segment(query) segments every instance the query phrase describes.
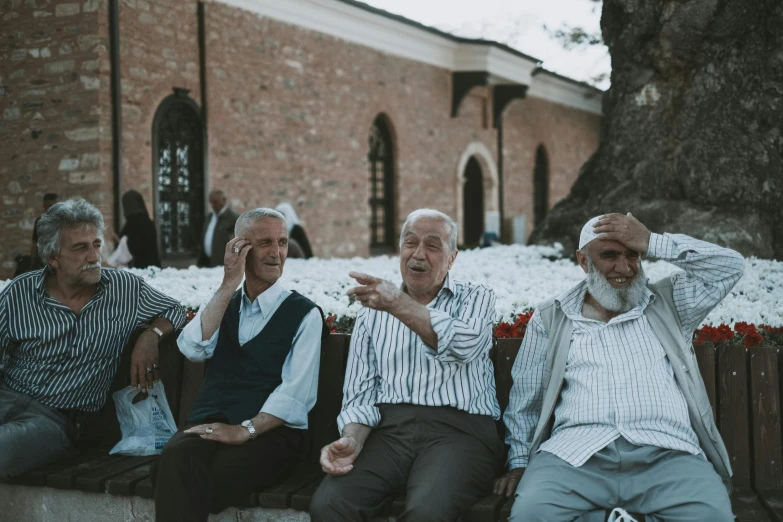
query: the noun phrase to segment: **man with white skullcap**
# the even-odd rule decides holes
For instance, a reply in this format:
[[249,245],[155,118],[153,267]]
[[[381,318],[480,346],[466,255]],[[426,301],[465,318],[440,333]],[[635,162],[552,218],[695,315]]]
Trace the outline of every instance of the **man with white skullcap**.
[[[733,521],[727,490],[731,487],[729,458],[719,434],[691,344],[693,333],[712,309],[727,295],[743,274],[744,260],[737,252],[679,234],[655,234],[630,214],[606,214],[589,220],[582,230],[576,258],[588,277],[562,295],[540,304],[533,316],[512,371],[514,382],[504,419],[507,429],[509,472],[495,482],[495,493],[509,495],[517,491],[510,521],[604,521],[608,512],[613,520],[680,521]],[[655,283],[647,282],[639,256],[645,255],[670,262],[682,270]]]

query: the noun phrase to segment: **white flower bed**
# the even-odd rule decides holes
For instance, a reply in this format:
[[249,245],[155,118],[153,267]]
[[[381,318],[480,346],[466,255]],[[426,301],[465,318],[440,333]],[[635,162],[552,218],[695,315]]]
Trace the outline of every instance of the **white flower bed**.
[[[570,261],[562,258],[560,247],[549,247],[512,245],[460,252],[452,270],[453,277],[462,280],[486,284],[497,294],[497,320],[506,319],[535,307],[537,303],[564,291],[584,278],[582,270]],[[298,291],[319,304],[327,315],[355,316],[360,306],[357,302],[351,305],[345,291],[356,284],[348,275],[349,271],[362,272],[400,283],[399,262],[397,257],[380,256],[375,258],[287,260],[282,281],[286,288]],[[714,326],[742,321],[783,327],[783,262],[750,258],[746,263],[746,274],[729,295],[707,318],[705,323]],[[199,308],[207,302],[222,280],[223,268],[201,269],[192,267],[188,269],[166,269],[130,270],[136,274],[147,279],[152,286],[173,297],[188,307]],[[656,280],[677,270],[674,266],[662,261],[643,263],[650,280]],[[8,282],[0,282],[1,290]]]

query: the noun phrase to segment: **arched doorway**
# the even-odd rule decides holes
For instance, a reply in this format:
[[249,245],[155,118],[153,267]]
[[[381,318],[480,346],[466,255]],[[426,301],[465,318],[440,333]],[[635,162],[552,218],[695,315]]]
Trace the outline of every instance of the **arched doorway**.
[[393,253],[396,249],[395,214],[394,153],[391,133],[383,115],[379,115],[374,121],[370,131],[369,139],[368,160],[370,178],[370,254],[375,255]]
[[[468,207],[465,203],[465,191],[466,175],[468,171],[468,163],[474,162],[479,164],[482,186],[482,232],[498,232],[499,218],[498,210],[499,202],[498,179],[497,168],[493,154],[483,143],[475,141],[469,143],[462,152],[456,165],[454,181],[454,192],[456,196],[455,209],[455,220],[459,225],[459,236],[458,243],[462,245],[471,244],[466,240],[465,229],[466,218],[464,210]],[[475,166],[470,168],[475,171]],[[474,209],[474,205],[469,205]]]
[[203,225],[205,204],[203,158],[203,126],[200,111],[194,100],[188,97],[188,90],[175,88],[174,93],[163,100],[156,112],[153,123],[153,177],[155,201],[155,222],[157,226],[161,257],[171,259],[197,256],[199,249],[198,243]]
[[484,192],[482,171],[479,163],[475,157],[471,157],[466,166],[463,181],[463,236],[464,244],[469,246],[478,244],[484,229]]
[[537,226],[543,221],[547,214],[549,206],[549,166],[548,157],[544,145],[538,145],[536,152],[535,163],[533,181],[534,179],[534,225]]

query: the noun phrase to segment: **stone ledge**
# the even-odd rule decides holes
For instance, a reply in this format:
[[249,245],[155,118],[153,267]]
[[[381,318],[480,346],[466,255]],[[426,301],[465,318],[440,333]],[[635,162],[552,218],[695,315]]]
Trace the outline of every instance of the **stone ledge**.
[[[151,499],[48,488],[0,484],[0,505],[2,509],[0,520],[34,522],[60,522],[64,521],[93,522],[155,522],[154,505]],[[239,520],[250,522],[310,522],[309,514],[288,509],[257,508],[241,509],[229,508],[217,515],[210,515],[209,522],[235,522]]]

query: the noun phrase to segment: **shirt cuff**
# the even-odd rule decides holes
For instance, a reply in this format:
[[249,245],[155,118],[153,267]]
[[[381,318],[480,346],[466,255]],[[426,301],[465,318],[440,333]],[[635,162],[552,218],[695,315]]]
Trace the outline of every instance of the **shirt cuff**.
[[183,330],[177,340],[178,347],[183,354],[187,357],[195,356],[201,360],[204,355],[211,356],[208,352],[210,348],[214,346],[219,332],[219,327],[215,332],[210,339],[202,340],[201,314],[199,313]]
[[661,234],[651,233],[647,255],[654,258],[661,259],[673,259],[677,257],[676,252],[676,246],[673,240],[669,236],[668,234]]
[[308,429],[308,412],[305,404],[293,398],[282,393],[273,392],[267,399],[260,411],[284,420],[288,427],[299,429]]
[[166,319],[172,324],[175,330],[181,327],[185,320],[185,308],[178,304],[173,306],[162,313],[159,317]]
[[430,318],[430,322],[438,340],[437,347],[432,347],[427,344],[418,336],[418,341],[422,348],[425,355],[431,358],[436,358],[446,352],[453,341],[454,333],[451,325],[454,319],[450,314],[436,309],[429,309]]
[[341,412],[337,419],[338,429],[341,435],[345,425],[353,423],[363,424],[373,428],[380,422],[380,412],[378,408],[374,406],[359,406]]
[[528,465],[530,459],[523,457],[508,458],[508,466],[509,470],[520,468],[526,468]]

